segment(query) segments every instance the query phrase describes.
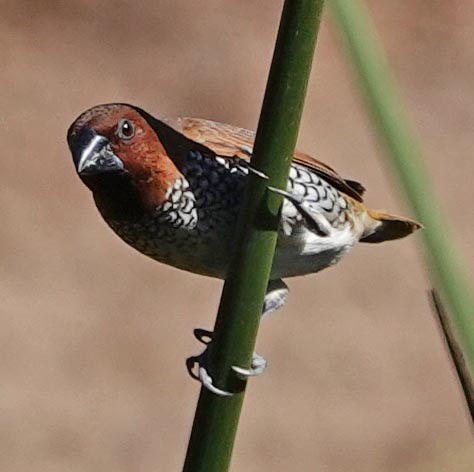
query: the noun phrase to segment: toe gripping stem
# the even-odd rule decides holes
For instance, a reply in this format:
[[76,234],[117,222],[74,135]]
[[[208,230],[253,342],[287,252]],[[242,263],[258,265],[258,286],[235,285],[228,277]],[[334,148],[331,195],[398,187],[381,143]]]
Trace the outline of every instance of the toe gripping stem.
[[[212,339],[213,332],[201,329],[195,329],[194,334],[195,338],[207,346],[201,355],[189,357],[186,361],[186,366],[190,376],[201,383],[206,388],[213,393],[219,396],[232,396],[234,393],[223,390],[215,386],[212,378],[208,373],[208,347]],[[251,366],[248,370],[237,366],[232,366],[232,369],[240,380],[245,380],[251,377],[259,375],[263,373],[267,365],[266,359],[256,353],[252,356]],[[197,372],[194,371],[197,365]]]

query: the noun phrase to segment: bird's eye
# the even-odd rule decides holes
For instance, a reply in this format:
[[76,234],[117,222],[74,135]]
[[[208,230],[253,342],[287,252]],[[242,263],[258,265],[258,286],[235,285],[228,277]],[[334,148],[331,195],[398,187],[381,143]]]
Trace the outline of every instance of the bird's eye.
[[118,137],[124,140],[129,140],[134,136],[135,132],[135,128],[133,122],[127,119],[122,119],[119,123],[117,127],[117,133]]

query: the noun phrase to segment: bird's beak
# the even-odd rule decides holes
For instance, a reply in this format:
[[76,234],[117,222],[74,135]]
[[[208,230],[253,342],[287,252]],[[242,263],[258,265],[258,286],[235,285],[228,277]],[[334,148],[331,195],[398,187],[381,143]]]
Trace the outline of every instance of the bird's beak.
[[73,158],[78,174],[83,176],[110,173],[120,173],[124,171],[124,164],[116,155],[112,150],[108,139],[97,133],[91,128],[86,125],[74,135],[69,143]]

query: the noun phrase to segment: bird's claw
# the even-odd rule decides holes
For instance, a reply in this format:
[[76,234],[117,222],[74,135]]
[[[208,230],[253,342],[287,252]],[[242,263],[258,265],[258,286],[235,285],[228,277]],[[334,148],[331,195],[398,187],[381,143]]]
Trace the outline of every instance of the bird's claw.
[[208,345],[212,340],[213,332],[208,330],[197,328],[192,332],[197,340],[206,345]]
[[213,393],[219,396],[223,397],[235,395],[233,393],[220,389],[213,384],[213,380],[211,376],[207,372],[207,370],[203,367],[199,367],[198,372],[198,379],[204,387]]
[[251,377],[257,376],[263,374],[267,366],[267,360],[255,352],[254,352],[252,356],[251,365],[249,369],[244,368],[236,366],[232,366],[232,369],[237,375],[240,379],[245,380]]
[[196,380],[200,380],[199,375],[194,372],[194,369],[195,365],[201,366],[200,365],[200,360],[204,353],[200,354],[202,355],[188,357],[186,360],[186,368],[188,372],[188,373],[192,378]]
[[[207,389],[211,392],[219,396],[232,396],[234,393],[226,391],[215,386],[212,379],[207,370],[207,347],[200,355],[189,357],[186,361],[186,367],[189,374],[192,378],[198,381]],[[248,369],[236,366],[232,366],[232,369],[236,374],[239,379],[244,380],[261,374],[265,371],[267,364],[266,360],[257,353],[253,353],[250,368]],[[206,331],[207,330],[196,329],[194,332],[195,337],[200,341],[207,345],[209,344],[212,339],[212,332]],[[209,341],[203,339],[209,337]],[[197,371],[194,370],[197,365]]]
[[[206,389],[215,394],[222,397],[228,396],[232,396],[234,393],[223,390],[219,388],[214,385],[212,377],[208,374],[206,366],[207,348],[206,350],[198,356],[194,356],[190,357],[186,360],[186,365],[189,375],[194,379],[200,382]],[[197,364],[197,372],[194,371],[194,368]]]

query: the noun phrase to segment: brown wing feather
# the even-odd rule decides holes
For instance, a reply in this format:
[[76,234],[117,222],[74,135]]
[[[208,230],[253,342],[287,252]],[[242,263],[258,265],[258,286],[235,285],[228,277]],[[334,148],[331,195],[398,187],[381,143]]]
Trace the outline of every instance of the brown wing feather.
[[[254,143],[255,133],[251,131],[241,128],[208,120],[196,118],[181,118],[174,120],[166,120],[167,124],[184,134],[187,138],[197,142],[211,149],[216,155],[224,157],[230,157],[237,156],[243,159],[249,159],[251,155]],[[322,162],[306,154],[296,150],[292,161],[313,171],[318,175],[340,191],[350,196],[356,200],[362,202],[362,195],[365,189],[359,182],[344,179],[335,171],[330,167]]]

